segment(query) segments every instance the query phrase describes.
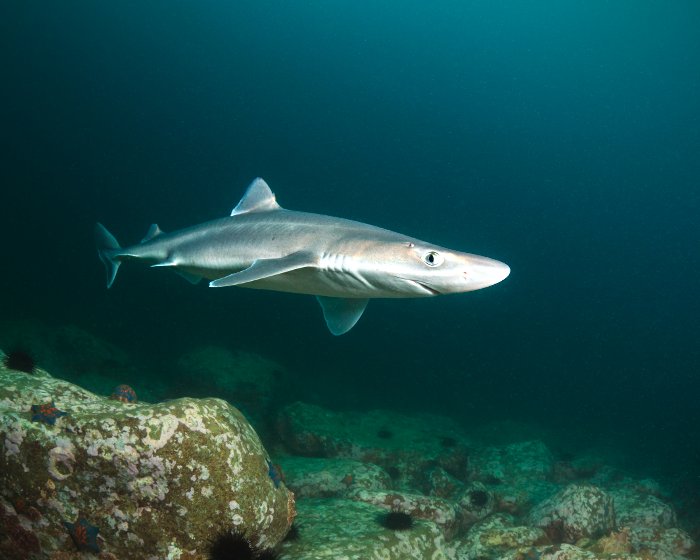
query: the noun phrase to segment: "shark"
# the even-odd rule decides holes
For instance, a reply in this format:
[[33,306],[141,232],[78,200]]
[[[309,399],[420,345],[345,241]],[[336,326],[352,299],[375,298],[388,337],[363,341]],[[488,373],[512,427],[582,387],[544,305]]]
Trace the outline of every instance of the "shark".
[[418,298],[478,290],[499,283],[510,274],[509,266],[494,259],[448,249],[398,233],[360,222],[326,215],[287,210],[280,206],[268,184],[261,178],[255,178],[229,216],[166,233],[154,223],[140,243],[124,248],[100,222],[94,228],[99,257],[106,269],[108,288],[112,286],[121,263],[136,261],[152,266],[172,269],[194,285],[204,279],[214,288],[235,286],[317,296],[329,331],[336,336],[346,333],[358,322],[371,298]]

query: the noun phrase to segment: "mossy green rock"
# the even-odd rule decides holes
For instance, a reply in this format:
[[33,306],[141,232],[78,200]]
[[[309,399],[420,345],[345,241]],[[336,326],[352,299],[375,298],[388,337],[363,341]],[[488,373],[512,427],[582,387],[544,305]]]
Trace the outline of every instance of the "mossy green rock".
[[362,502],[340,499],[306,499],[299,501],[299,537],[295,540],[283,543],[281,560],[367,560],[371,559],[384,560],[441,560],[454,559],[454,551],[446,545],[441,531],[431,522],[417,519],[411,529],[402,531],[393,531],[385,528],[378,523],[378,518],[388,510]]
[[469,442],[456,423],[444,417],[425,414],[405,415],[390,411],[380,410],[357,412],[336,412],[305,403],[297,402],[284,407],[278,415],[277,427],[280,438],[290,453],[303,456],[352,459],[381,466],[394,480],[394,485],[411,491],[428,487],[430,483],[427,477],[432,469],[439,467],[459,481],[468,478]]
[[287,456],[278,460],[284,474],[286,483],[294,492],[297,498],[312,498],[345,497],[360,489],[373,490],[387,490],[391,484],[391,479],[381,468],[376,465],[348,459],[332,459],[299,457]]
[[615,526],[615,511],[612,497],[596,486],[588,484],[571,484],[563,489],[553,496],[537,505],[529,514],[530,525],[543,529],[552,542],[573,544],[583,538],[595,538],[610,532]]
[[547,539],[542,529],[516,525],[513,518],[504,514],[496,514],[474,525],[468,533],[464,543],[458,551],[460,558],[472,559],[483,558],[499,558],[510,550],[548,543]]
[[[218,532],[235,528],[246,533],[261,549],[276,546],[286,533],[295,515],[293,494],[282,484],[271,479],[267,454],[258,437],[241,413],[223,400],[184,398],[157,404],[126,404],[97,396],[70,383],[53,378],[41,370],[32,375],[0,368],[0,492],[5,516],[20,516],[23,526],[38,537],[43,554],[76,551],[62,523],[83,517],[99,528],[99,548],[120,558],[205,559],[208,545]],[[51,402],[69,415],[58,419],[54,425],[32,421],[31,405]]]

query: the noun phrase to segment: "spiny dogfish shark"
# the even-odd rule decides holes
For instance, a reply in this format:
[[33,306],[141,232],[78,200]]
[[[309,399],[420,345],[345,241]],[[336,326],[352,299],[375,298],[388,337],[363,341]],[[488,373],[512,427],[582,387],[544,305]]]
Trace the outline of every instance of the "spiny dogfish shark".
[[505,263],[485,257],[454,251],[378,227],[347,219],[283,209],[264,180],[258,177],[251,183],[242,199],[228,216],[166,234],[154,223],[140,244],[122,248],[112,234],[100,223],[96,224],[95,233],[99,257],[106,267],[108,288],[112,286],[119,267],[123,261],[141,261],[153,267],[170,267],[194,284],[205,278],[213,288],[233,286],[315,295],[319,301],[329,330],[335,335],[345,334],[357,323],[371,298],[411,298],[472,291],[493,285],[505,279],[511,270]]

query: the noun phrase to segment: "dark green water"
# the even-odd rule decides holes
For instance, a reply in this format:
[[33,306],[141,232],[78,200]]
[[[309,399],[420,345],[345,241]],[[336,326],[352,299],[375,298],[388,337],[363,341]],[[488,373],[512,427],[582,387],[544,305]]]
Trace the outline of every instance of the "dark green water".
[[[383,407],[444,412],[472,425],[501,418],[540,423],[576,443],[604,442],[671,471],[700,469],[700,436],[698,316],[700,168],[700,6],[695,2],[459,2],[232,2],[4,3],[0,9],[0,58],[2,62],[1,243],[0,308],[3,318],[77,324],[129,350],[155,375],[167,376],[168,363],[181,349],[201,342],[250,349],[277,359],[297,372],[300,396],[335,407]],[[513,272],[504,283],[480,292],[422,301],[374,301],[355,329],[339,339],[329,335],[313,298],[248,290],[193,287],[167,272],[125,266],[109,292],[91,240],[93,223],[100,219],[126,244],[139,240],[153,221],[167,231],[228,214],[252,177],[264,176],[284,207],[352,218],[509,263]]]

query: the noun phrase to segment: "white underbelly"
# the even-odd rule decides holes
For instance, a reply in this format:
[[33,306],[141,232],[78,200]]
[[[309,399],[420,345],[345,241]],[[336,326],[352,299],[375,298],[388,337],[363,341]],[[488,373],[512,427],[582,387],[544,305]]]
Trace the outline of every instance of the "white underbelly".
[[405,293],[390,286],[383,286],[374,284],[359,276],[344,272],[328,271],[310,268],[306,268],[293,271],[256,281],[240,285],[240,287],[333,297],[352,298],[394,298],[419,297],[423,294]]

